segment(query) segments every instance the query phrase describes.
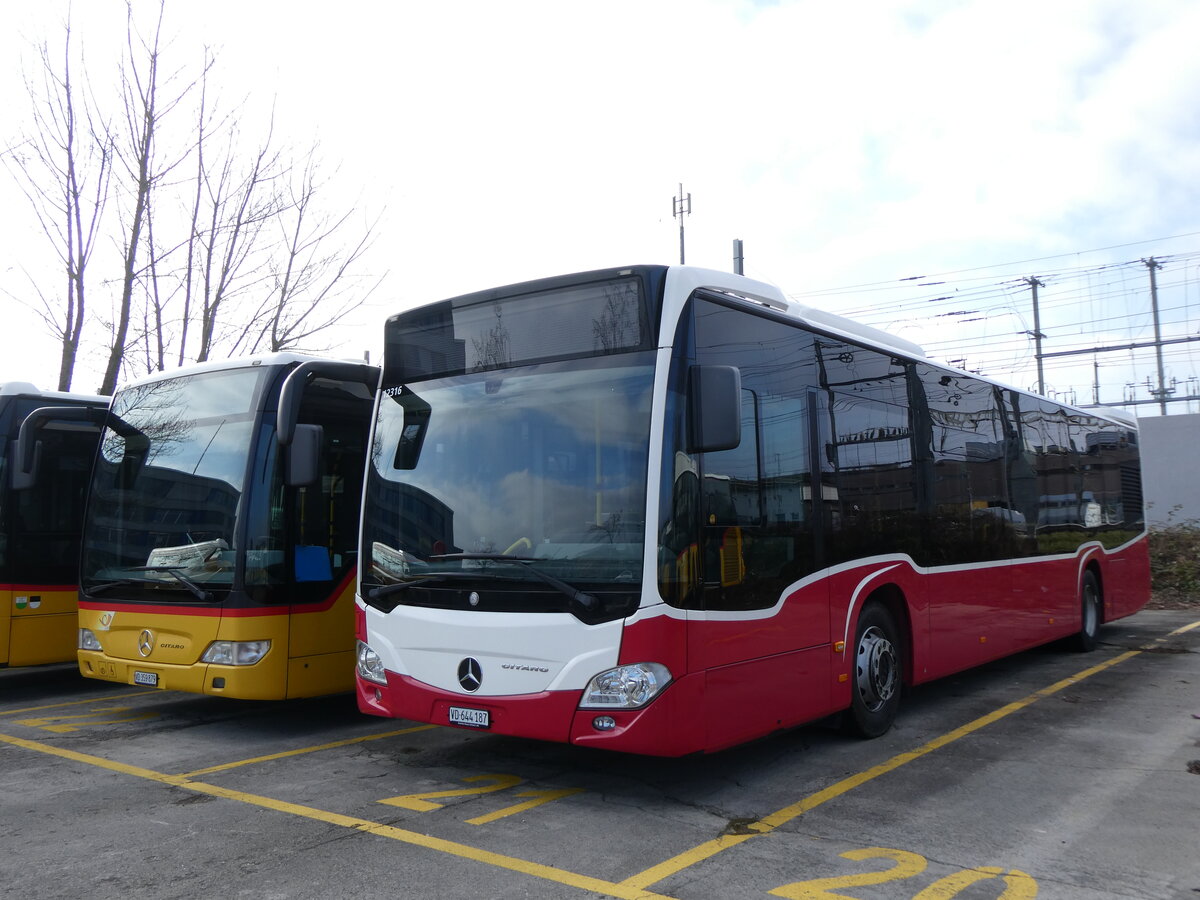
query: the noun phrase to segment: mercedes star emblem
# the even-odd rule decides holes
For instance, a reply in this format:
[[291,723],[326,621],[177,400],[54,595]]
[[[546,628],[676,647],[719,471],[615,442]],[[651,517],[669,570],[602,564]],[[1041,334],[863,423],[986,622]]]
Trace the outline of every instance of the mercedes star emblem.
[[140,632],[138,643],[138,650],[141,656],[146,657],[150,656],[154,645],[154,635],[149,629],[145,629]]
[[458,668],[458,680],[463,689],[468,692],[475,692],[480,688],[482,681],[482,670],[480,664],[476,659],[468,657],[461,661]]

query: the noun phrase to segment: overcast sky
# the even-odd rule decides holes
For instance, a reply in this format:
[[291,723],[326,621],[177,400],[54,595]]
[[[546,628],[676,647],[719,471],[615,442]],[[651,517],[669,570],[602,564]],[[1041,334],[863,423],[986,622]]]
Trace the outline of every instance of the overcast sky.
[[[733,238],[744,240],[746,272],[802,300],[898,327],[918,342],[945,338],[946,328],[909,311],[888,320],[888,291],[823,291],[855,285],[894,283],[915,297],[909,276],[946,274],[991,282],[1114,263],[1179,253],[1179,264],[1161,273],[1184,293],[1178,333],[1195,333],[1200,311],[1194,252],[1200,248],[1200,4],[1193,0],[826,3],[822,2],[450,2],[173,1],[165,18],[174,58],[183,66],[206,44],[220,49],[216,79],[231,100],[250,90],[259,114],[276,98],[276,130],[301,147],[319,138],[323,157],[337,165],[344,203],[384,217],[370,267],[389,274],[373,301],[340,336],[339,355],[376,354],[383,316],[416,303],[528,278],[624,264],[679,262],[679,224],[670,213],[679,184],[693,196],[685,231],[687,263],[730,270]],[[59,352],[42,325],[13,298],[28,296],[29,277],[54,280],[31,243],[37,229],[9,174],[0,170],[0,306],[0,378],[54,387]],[[30,113],[22,72],[35,70],[30,41],[60,41],[65,2],[0,0],[0,148],[6,148]],[[123,2],[76,0],[74,18],[96,82],[124,37]],[[1058,372],[1059,385],[1079,387],[1079,402],[1090,401],[1091,359],[1076,373]],[[1012,294],[1013,316],[987,313],[996,332],[1020,332],[1022,295]],[[996,367],[999,375],[1029,387],[1029,354]],[[100,360],[91,358],[74,386],[89,391],[99,382]],[[1186,352],[1169,360],[1180,382],[1197,372]],[[1153,370],[1105,372],[1112,390]],[[1084,341],[1141,340],[1122,325],[1111,334]],[[1104,302],[1141,302],[1131,293]]]

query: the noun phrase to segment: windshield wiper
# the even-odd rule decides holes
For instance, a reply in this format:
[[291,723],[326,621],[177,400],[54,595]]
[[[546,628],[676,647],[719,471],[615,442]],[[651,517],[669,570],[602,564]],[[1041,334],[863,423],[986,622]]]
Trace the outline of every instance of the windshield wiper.
[[536,578],[558,590],[580,606],[586,612],[592,612],[600,606],[600,599],[542,571],[533,565],[535,558],[494,553],[465,553],[442,554],[428,557],[429,560],[482,560],[512,563],[522,566]]
[[139,585],[148,583],[147,579],[134,579],[124,578],[98,584],[90,587],[86,586],[84,588],[85,592],[91,594],[100,593],[116,587]]
[[367,593],[368,599],[379,599],[410,588],[430,582],[444,580],[443,574],[433,575],[423,576],[410,581],[398,582],[386,585],[381,585],[371,588]]
[[375,586],[367,592],[367,599],[377,599],[427,583],[445,581],[456,579],[477,579],[479,573],[463,571],[450,571],[448,572],[434,572],[415,576],[413,580]]
[[136,572],[162,572],[172,576],[198,599],[205,602],[211,601],[213,597],[212,593],[203,589],[193,581],[182,574],[179,570],[183,566],[175,566],[162,565],[158,566],[148,566],[128,567],[127,571]]

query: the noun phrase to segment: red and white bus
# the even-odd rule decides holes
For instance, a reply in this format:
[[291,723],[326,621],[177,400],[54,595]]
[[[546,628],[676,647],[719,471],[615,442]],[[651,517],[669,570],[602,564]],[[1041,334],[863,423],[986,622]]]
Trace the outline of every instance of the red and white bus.
[[653,755],[713,751],[837,713],[850,731],[869,737],[886,732],[895,718],[902,689],[1060,638],[1092,649],[1101,624],[1137,612],[1149,598],[1149,569],[1135,420],[1122,414],[1082,411],[928,360],[916,344],[789,301],[777,288],[739,276],[696,268],[641,266],[546,279],[449,299],[389,318],[364,497],[358,613],[357,693],[360,710],[373,714]]

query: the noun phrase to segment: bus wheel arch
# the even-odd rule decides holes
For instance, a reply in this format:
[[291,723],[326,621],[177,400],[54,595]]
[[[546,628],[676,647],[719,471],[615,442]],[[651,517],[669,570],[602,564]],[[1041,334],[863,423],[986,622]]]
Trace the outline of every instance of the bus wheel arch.
[[1079,590],[1079,598],[1081,614],[1080,627],[1073,640],[1075,648],[1081,652],[1090,652],[1097,646],[1100,626],[1104,621],[1104,605],[1102,583],[1099,567],[1094,562],[1086,567],[1083,573]]
[[898,590],[885,588],[873,593],[863,604],[856,621],[854,642],[849,649],[851,654],[851,704],[842,717],[843,728],[847,733],[864,738],[878,737],[890,729],[898,711],[906,669],[911,655],[909,651],[906,609]]

